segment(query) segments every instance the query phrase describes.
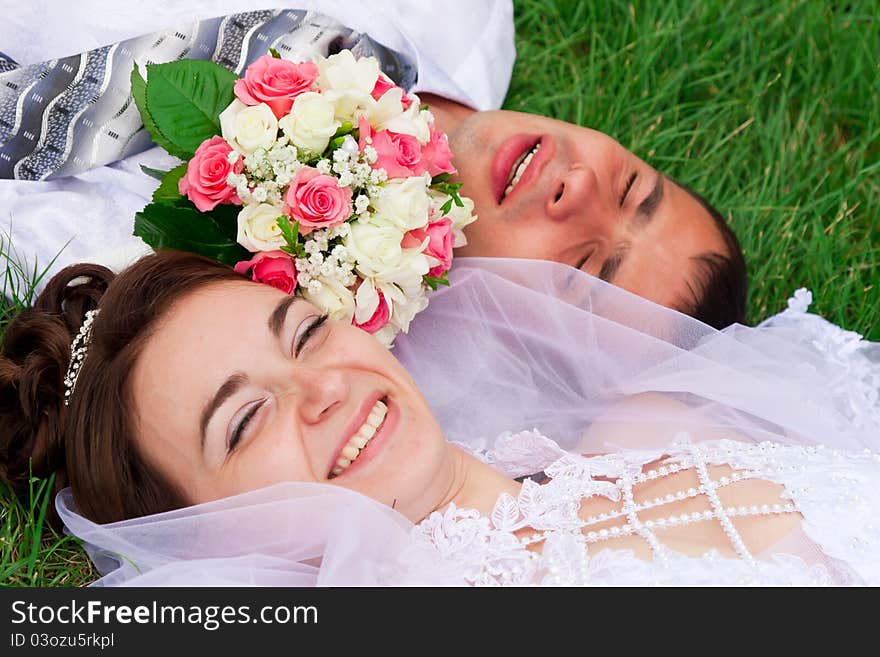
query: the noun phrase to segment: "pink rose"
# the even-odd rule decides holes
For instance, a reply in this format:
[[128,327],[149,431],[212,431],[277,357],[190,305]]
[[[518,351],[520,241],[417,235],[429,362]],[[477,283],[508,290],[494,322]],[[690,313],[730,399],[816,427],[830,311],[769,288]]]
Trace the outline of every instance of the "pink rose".
[[267,104],[272,110],[278,119],[290,112],[295,97],[309,90],[319,74],[318,68],[314,62],[304,62],[299,64],[267,55],[260,57],[246,69],[244,78],[237,80],[234,86],[235,96],[246,105]]
[[367,137],[371,138],[371,144],[378,154],[378,159],[371,167],[385,169],[389,178],[406,178],[423,173],[425,169],[422,163],[422,150],[417,138],[413,136],[385,130],[375,132],[370,124],[364,118],[359,117],[360,145],[362,151],[367,144]]
[[379,300],[378,305],[376,310],[369,320],[362,324],[359,324],[352,318],[352,324],[371,334],[374,334],[386,326],[390,318],[390,309],[381,290],[377,290]]
[[179,180],[178,187],[180,194],[188,197],[200,211],[205,212],[212,210],[220,203],[242,204],[234,188],[227,184],[227,177],[230,172],[239,173],[243,170],[243,160],[239,156],[234,165],[229,163],[228,157],[233,148],[220,136],[215,136],[201,143],[192,159],[188,162],[185,175]]
[[[392,89],[398,88],[395,84],[380,74],[371,93],[371,96],[378,101],[386,92]],[[402,94],[402,105],[404,110],[409,108],[413,101],[407,97],[405,91]]]
[[315,228],[325,228],[344,222],[352,213],[351,199],[352,191],[350,187],[340,187],[336,178],[329,175],[321,174],[316,168],[305,167],[299,170],[295,178],[290,184],[285,195],[285,200],[292,218],[300,222],[301,233],[305,234]]
[[292,255],[279,250],[263,252],[257,252],[251,260],[238,262],[233,269],[238,273],[244,275],[251,269],[251,276],[253,280],[276,288],[287,294],[292,294],[296,288],[297,282],[297,273]]
[[427,226],[426,231],[430,241],[424,253],[437,259],[442,263],[434,267],[428,272],[428,276],[438,278],[450,269],[453,255],[454,235],[452,229],[452,222],[448,217]]
[[455,174],[457,171],[452,162],[453,155],[449,146],[446,134],[440,131],[436,130],[432,127],[430,133],[430,139],[428,143],[423,146],[421,154],[422,164],[425,170],[433,177],[443,173]]

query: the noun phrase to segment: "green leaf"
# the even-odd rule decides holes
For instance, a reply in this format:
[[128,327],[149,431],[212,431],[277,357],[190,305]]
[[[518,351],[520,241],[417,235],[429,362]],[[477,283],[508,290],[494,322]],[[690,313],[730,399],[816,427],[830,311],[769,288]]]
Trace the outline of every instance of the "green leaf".
[[219,206],[209,213],[201,213],[194,207],[186,207],[181,204],[169,205],[151,203],[135,215],[135,225],[134,234],[140,237],[154,249],[169,248],[201,254],[231,266],[242,260],[250,260],[251,254],[237,243],[236,238],[238,206]]
[[437,185],[441,183],[445,183],[447,181],[451,178],[451,174],[444,172],[432,178],[431,185]]
[[423,282],[434,291],[436,291],[439,285],[449,286],[450,284],[447,278],[447,272],[445,272],[439,277],[433,277],[426,275],[423,276]]
[[274,48],[269,48],[269,52],[272,57],[277,59],[281,59],[282,58],[279,52]]
[[148,65],[145,95],[145,107],[154,124],[157,135],[167,143],[157,142],[172,154],[189,160],[202,142],[220,133],[219,115],[234,99],[234,84],[237,78],[234,73],[210,61],[200,60],[181,60],[169,63]]
[[441,214],[444,215],[448,213],[451,209],[453,202],[453,198],[450,197],[441,207],[440,210]]
[[340,137],[342,137],[352,132],[354,127],[352,123],[348,121],[344,121],[341,125],[336,131],[333,136],[334,139]]
[[291,222],[287,215],[282,215],[277,218],[277,223],[288,246],[281,247],[281,250],[297,257],[306,257],[304,246],[299,241],[299,221]]
[[169,171],[164,171],[145,166],[146,165],[139,165],[142,171],[149,176],[161,181],[165,175]]
[[187,164],[185,163],[167,172],[162,179],[160,186],[154,192],[152,198],[153,203],[168,205],[174,204],[182,199],[178,186],[180,180],[186,172]]
[[177,155],[175,146],[161,133],[147,107],[146,90],[146,83],[140,74],[137,64],[134,64],[131,76],[132,95],[139,110],[144,127],[150,135],[154,143],[160,146],[171,153]]

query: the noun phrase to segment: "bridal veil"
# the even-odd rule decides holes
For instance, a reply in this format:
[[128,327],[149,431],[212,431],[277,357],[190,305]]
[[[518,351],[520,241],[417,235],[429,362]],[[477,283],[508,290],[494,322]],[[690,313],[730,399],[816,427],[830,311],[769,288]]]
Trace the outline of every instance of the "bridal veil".
[[[880,347],[807,312],[809,292],[798,291],[787,309],[756,327],[733,326],[719,332],[688,316],[657,305],[566,266],[542,261],[460,258],[450,273],[451,286],[432,294],[429,307],[413,322],[409,334],[399,336],[394,351],[417,381],[449,438],[475,450],[491,449],[497,435],[536,428],[568,450],[587,453],[656,448],[684,429],[695,441],[735,434],[741,439],[798,444],[822,444],[839,449],[880,451]],[[400,514],[357,493],[322,484],[288,483],[193,507],[101,526],[78,515],[70,489],[59,494],[55,504],[68,529],[81,538],[102,576],[98,585],[357,585],[461,583],[460,573],[446,572],[431,550],[411,539],[412,524]],[[515,476],[541,470],[550,456],[525,449],[509,457]],[[618,429],[598,442],[583,435],[586,428],[606,423]],[[656,403],[658,398],[674,398],[679,404]]]

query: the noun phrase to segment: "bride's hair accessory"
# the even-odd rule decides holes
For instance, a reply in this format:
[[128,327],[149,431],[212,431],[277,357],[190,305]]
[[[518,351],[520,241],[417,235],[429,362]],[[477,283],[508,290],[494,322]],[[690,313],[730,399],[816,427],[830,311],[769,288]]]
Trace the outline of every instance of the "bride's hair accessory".
[[84,320],[77,334],[74,338],[71,345],[71,355],[70,362],[64,380],[65,391],[64,396],[64,406],[69,405],[69,401],[77,381],[82,363],[87,353],[91,338],[91,332],[94,319],[99,313],[99,308],[85,312]]
[[458,194],[459,184],[448,181],[456,173],[446,135],[435,127],[433,116],[415,95],[408,95],[380,70],[376,57],[357,57],[349,50],[300,62],[285,60],[274,50],[253,62],[240,78],[213,62],[186,60],[146,66],[146,81],[136,68],[132,75],[133,95],[152,139],[188,163],[164,173],[152,203],[136,216],[135,233],[149,244],[199,252],[234,266],[237,271],[290,294],[299,294],[337,320],[350,322],[374,335],[387,346],[427,304],[428,290],[446,284],[454,247],[465,244],[462,228],[474,220],[472,201]]

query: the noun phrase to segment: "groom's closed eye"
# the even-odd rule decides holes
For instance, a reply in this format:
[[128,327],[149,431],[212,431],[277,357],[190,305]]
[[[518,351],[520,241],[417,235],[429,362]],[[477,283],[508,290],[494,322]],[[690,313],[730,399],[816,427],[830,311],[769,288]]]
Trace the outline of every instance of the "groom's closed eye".
[[[649,193],[638,205],[634,214],[629,220],[630,224],[636,229],[640,230],[646,227],[655,216],[664,195],[664,182],[665,178],[662,173],[658,173],[653,187]],[[607,282],[611,282],[625,259],[630,247],[630,243],[622,243],[615,248],[611,256],[603,263],[597,276]]]

